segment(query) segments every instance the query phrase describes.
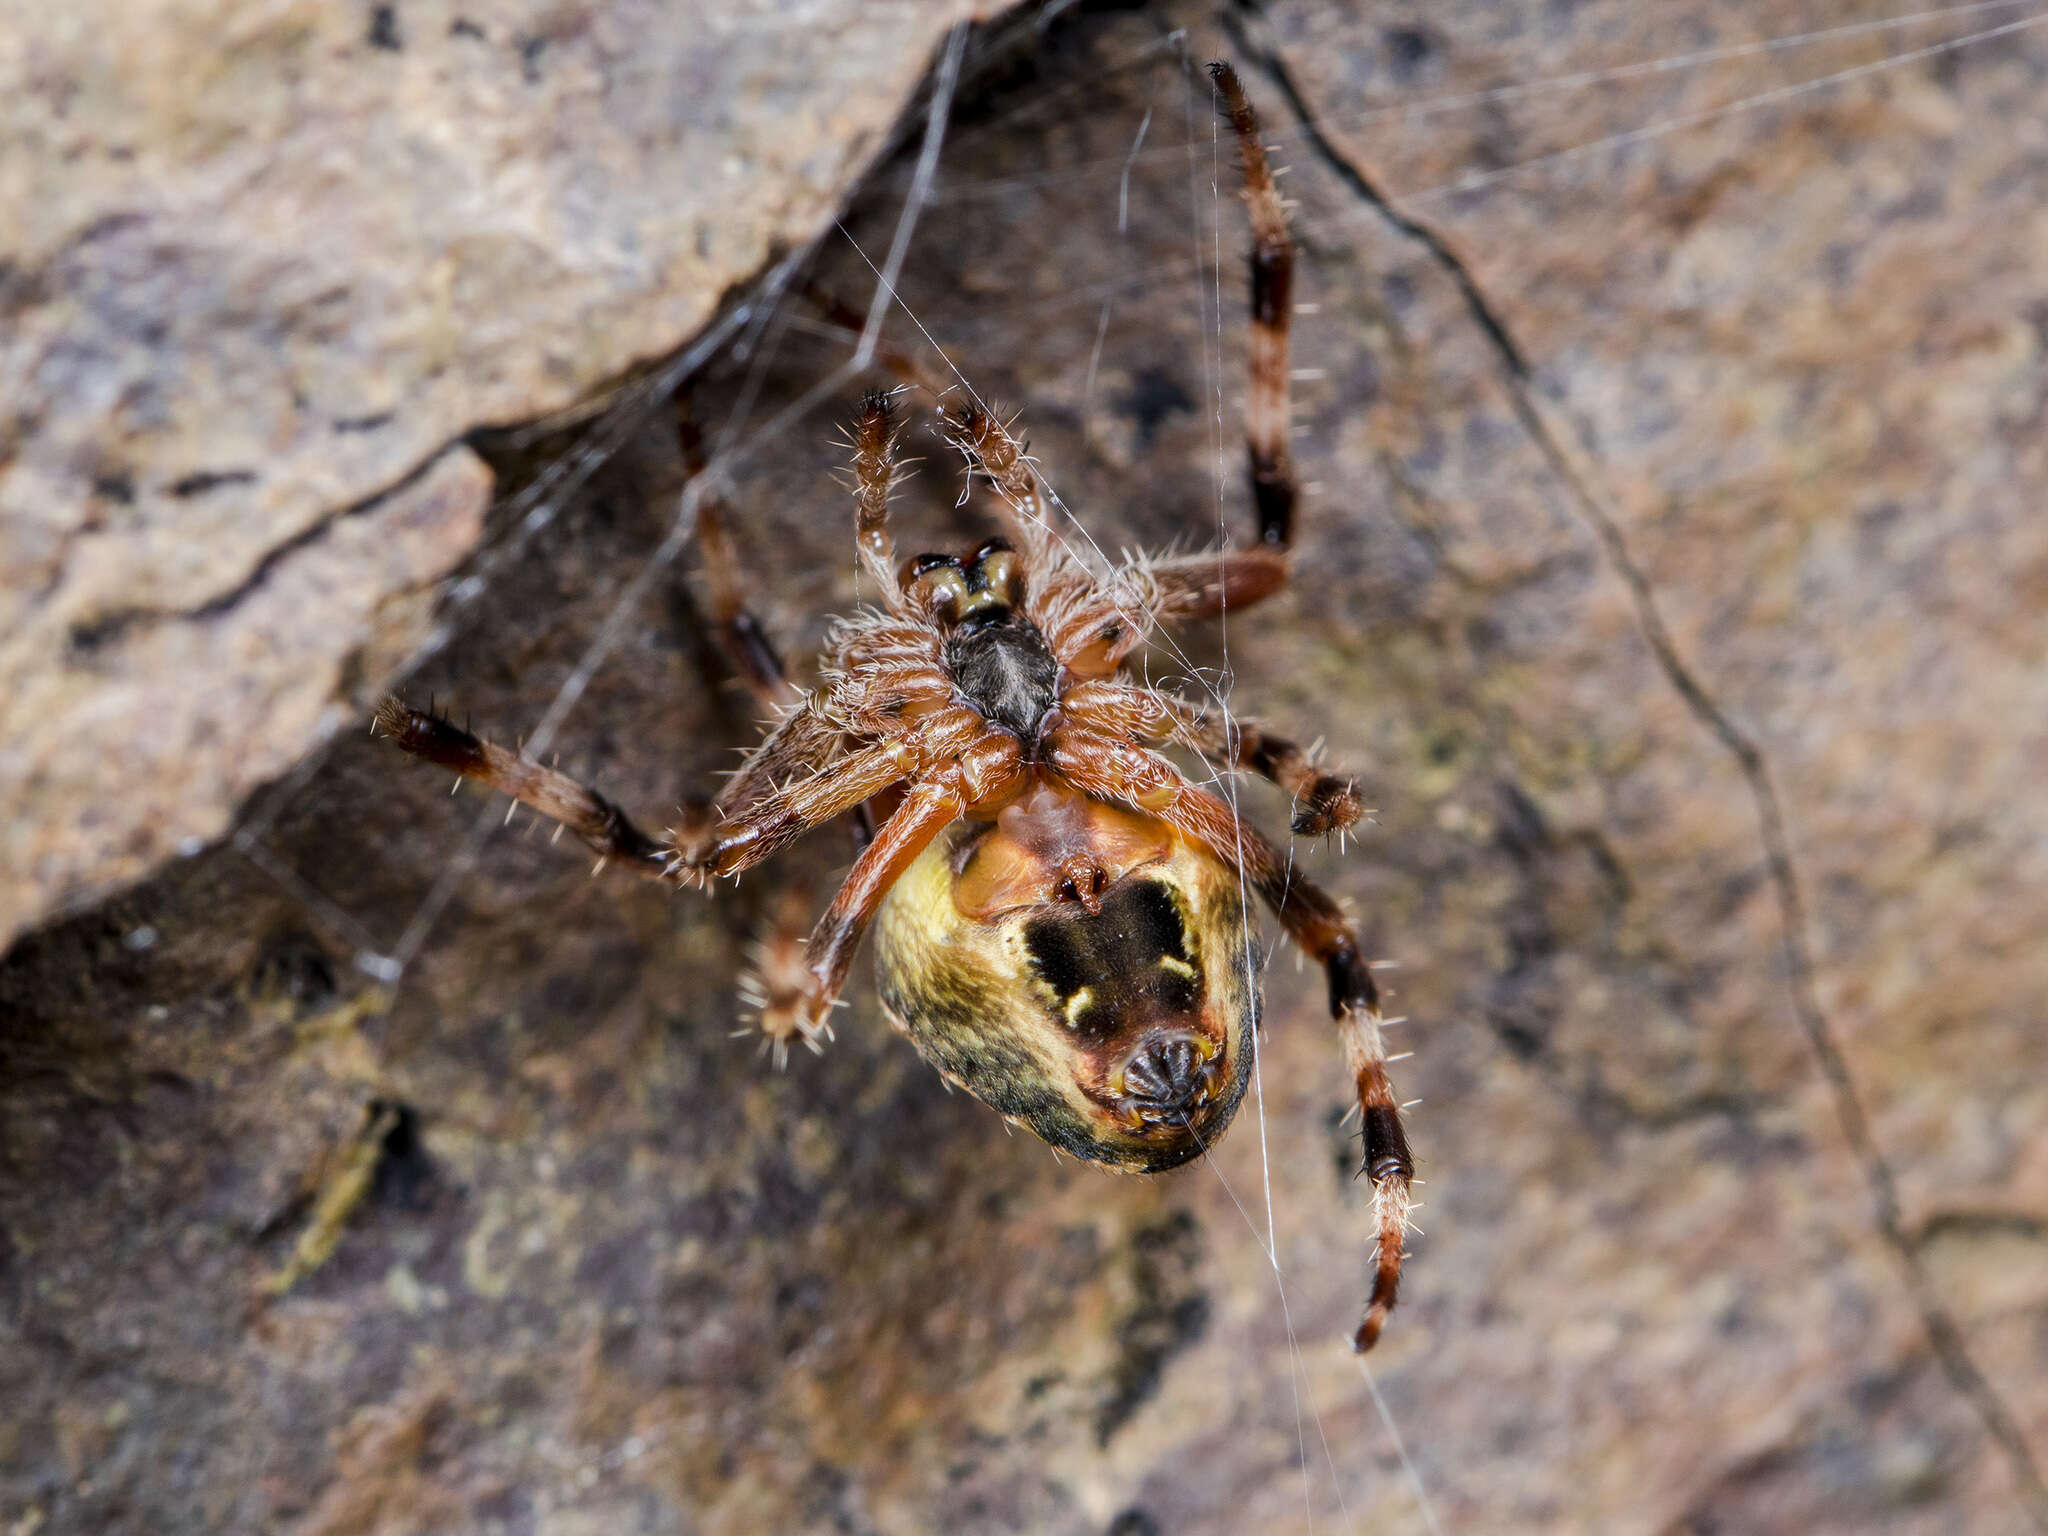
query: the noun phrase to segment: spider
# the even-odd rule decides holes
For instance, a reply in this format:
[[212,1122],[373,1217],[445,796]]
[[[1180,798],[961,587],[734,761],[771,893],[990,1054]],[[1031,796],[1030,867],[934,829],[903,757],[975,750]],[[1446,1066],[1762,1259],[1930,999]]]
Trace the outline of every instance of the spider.
[[743,602],[735,561],[714,502],[702,503],[698,531],[717,637],[734,669],[780,717],[714,801],[687,808],[680,825],[655,839],[589,786],[388,698],[378,722],[406,752],[499,789],[566,825],[606,858],[678,886],[740,875],[826,821],[855,812],[873,832],[804,945],[764,943],[743,986],[776,1053],[822,1040],[862,937],[873,927],[880,998],[891,1021],[944,1077],[1061,1150],[1129,1172],[1167,1171],[1207,1149],[1229,1125],[1249,1082],[1259,1020],[1258,948],[1243,892],[1256,891],[1297,944],[1326,969],[1331,1013],[1359,1098],[1377,1228],[1372,1292],[1353,1347],[1371,1348],[1396,1300],[1414,1169],[1386,1065],[1377,989],[1352,922],[1223,799],[1186,776],[1159,749],[1177,746],[1221,770],[1251,770],[1293,794],[1295,835],[1341,834],[1364,814],[1355,785],[1270,730],[1142,681],[1127,665],[1155,624],[1206,619],[1252,606],[1288,583],[1297,492],[1288,444],[1292,242],[1249,101],[1231,67],[1210,68],[1235,135],[1253,237],[1247,431],[1257,544],[1208,553],[1129,558],[1102,578],[1052,535],[1042,481],[1008,426],[981,406],[938,403],[938,426],[994,495],[1005,532],[964,553],[896,558],[888,515],[900,430],[892,394],[869,393],[851,430],[857,561],[880,600],[830,629],[818,687],[799,693]]

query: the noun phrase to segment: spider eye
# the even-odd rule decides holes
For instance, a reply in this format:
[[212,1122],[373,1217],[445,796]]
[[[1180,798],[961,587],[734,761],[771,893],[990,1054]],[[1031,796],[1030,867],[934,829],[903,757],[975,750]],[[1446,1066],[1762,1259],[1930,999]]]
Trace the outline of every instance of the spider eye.
[[1014,609],[1022,603],[1022,575],[1018,556],[1000,541],[989,541],[998,546],[978,556],[972,572],[982,590],[994,596],[995,600]]
[[904,567],[903,582],[906,591],[914,590],[922,592],[929,607],[939,618],[955,618],[974,589],[956,557],[930,554],[915,557]]

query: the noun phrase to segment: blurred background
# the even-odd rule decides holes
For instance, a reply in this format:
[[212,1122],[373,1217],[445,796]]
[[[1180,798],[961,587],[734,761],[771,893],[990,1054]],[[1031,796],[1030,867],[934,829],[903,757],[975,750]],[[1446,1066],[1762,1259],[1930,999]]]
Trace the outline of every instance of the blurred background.
[[[2048,986],[2048,527],[2036,513],[2048,360],[2048,7],[1821,4],[1072,5],[1017,11],[315,4],[32,21],[1,49],[16,128],[0,274],[4,896],[0,999],[0,1530],[388,1532],[2027,1532],[2048,1530],[2048,1080],[2041,1043]],[[366,735],[370,707],[393,684],[506,742],[536,739],[650,826],[715,783],[759,724],[707,645],[669,396],[690,400],[767,626],[799,675],[856,593],[839,431],[871,374],[806,289],[865,311],[894,260],[884,337],[1018,417],[1078,533],[1109,553],[1243,537],[1244,219],[1203,62],[1237,63],[1295,204],[1297,461],[1307,482],[1294,590],[1148,658],[1357,768],[1377,813],[1346,850],[1296,843],[1386,958],[1425,1204],[1398,1312],[1363,1366],[1344,1342],[1365,1296],[1369,1202],[1319,978],[1273,956],[1257,1099],[1210,1158],[1153,1180],[1078,1169],[941,1083],[886,1026],[861,965],[834,1043],[773,1073],[738,1018],[737,957],[792,891],[822,904],[849,859],[828,830],[715,900],[648,887]],[[898,546],[952,548],[983,536],[950,452],[918,422]],[[1283,832],[1279,792],[1245,784],[1245,815]]]

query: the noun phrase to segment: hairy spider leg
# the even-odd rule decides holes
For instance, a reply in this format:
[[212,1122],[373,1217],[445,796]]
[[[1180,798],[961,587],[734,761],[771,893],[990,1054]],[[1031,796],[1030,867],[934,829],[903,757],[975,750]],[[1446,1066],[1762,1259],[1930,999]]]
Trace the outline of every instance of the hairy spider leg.
[[[696,507],[696,544],[711,597],[711,632],[729,669],[767,710],[779,716],[803,701],[803,692],[790,680],[766,627],[748,606],[739,558],[727,520],[725,501],[708,491]],[[853,466],[860,478],[862,502],[878,495],[886,511],[895,458],[895,431],[891,425],[887,397],[876,395],[861,403],[860,444]],[[685,394],[676,398],[676,441],[685,471],[694,478],[705,470],[705,440]],[[852,812],[855,857],[874,840],[874,816],[867,805],[857,805]],[[789,934],[770,932],[760,945],[763,953],[787,949]],[[776,931],[788,921],[788,903],[781,903]],[[683,814],[702,822],[702,804]],[[879,430],[870,427],[870,418],[876,415],[879,400]],[[872,481],[879,481],[879,492],[871,492]],[[893,577],[884,590],[893,593]],[[794,938],[804,936],[801,923]]]
[[1303,837],[1343,831],[1364,815],[1354,776],[1325,771],[1301,747],[1261,723],[1188,698],[1117,679],[1097,679],[1071,685],[1063,701],[1068,718],[1090,729],[1155,745],[1180,745],[1192,750],[1218,769],[1251,771],[1290,793],[1295,801],[1290,830]]
[[1161,696],[1174,728],[1164,739],[1187,745],[1216,768],[1250,771],[1288,792],[1295,800],[1289,828],[1297,836],[1322,836],[1348,829],[1366,813],[1353,775],[1324,770],[1299,746],[1262,723],[1182,696]]
[[[908,353],[885,344],[876,346],[874,360],[887,372],[931,400],[943,432],[996,494],[998,514],[1032,565],[1042,568],[1053,556],[1046,500],[1022,447],[987,407],[973,399],[971,387],[945,382],[931,365]],[[857,337],[864,331],[865,318],[813,280],[805,285],[802,295],[832,324]],[[965,393],[969,403],[948,407],[949,398]]]
[[1255,114],[1235,72],[1226,62],[1208,66],[1237,140],[1253,244],[1249,263],[1251,312],[1246,427],[1257,543],[1251,548],[1189,553],[1148,562],[1147,574],[1156,592],[1156,617],[1169,622],[1207,618],[1248,607],[1288,585],[1298,491],[1290,444],[1292,404],[1289,359],[1294,249],[1281,200],[1258,131]]
[[671,852],[665,844],[639,830],[616,804],[578,780],[541,765],[476,736],[434,713],[413,709],[395,696],[387,696],[379,705],[374,722],[406,752],[502,792],[566,826],[606,860],[615,860],[642,875],[665,876]]
[[[798,702],[800,693],[787,677],[784,665],[764,626],[746,605],[745,588],[722,497],[708,487],[699,498],[695,533],[704,581],[709,592],[709,629],[728,667],[761,704],[778,714]],[[676,403],[677,441],[685,472],[694,479],[705,470],[702,436],[686,395],[678,395]]]
[[[1028,570],[1048,574],[1058,567],[1075,565],[1055,541],[1049,515],[1050,503],[1023,445],[991,410],[972,400],[957,404],[939,403],[939,423],[947,438],[994,489],[996,505],[1010,538],[1014,540]],[[1027,594],[1026,615],[1039,622],[1040,594],[1035,590]]]
[[[405,752],[494,789],[566,826],[607,861],[616,860],[637,873],[682,883],[695,879],[695,869],[679,858],[678,830],[659,840],[640,830],[617,804],[583,782],[474,735],[441,715],[412,708],[397,696],[387,696],[378,707],[374,723]],[[826,761],[840,748],[841,732],[823,720],[807,702],[787,714],[715,801],[686,807],[683,821],[701,843],[721,824],[744,825],[763,816],[761,807],[773,800],[781,810],[788,801],[777,797],[776,787],[801,775],[807,785],[816,786]]]
[[1282,204],[1260,139],[1255,114],[1233,68],[1219,61],[1209,67],[1235,134],[1242,166],[1245,200],[1253,235],[1250,274],[1251,321],[1249,338],[1250,372],[1247,412],[1248,449],[1260,543],[1285,549],[1291,542],[1297,490],[1290,446],[1291,410],[1289,354],[1294,250]]
[[[845,809],[858,817],[856,873],[877,844],[866,819],[868,801],[899,783],[911,754],[899,740],[842,756],[844,733],[820,714],[813,698],[806,698],[751,755],[713,806],[687,806],[672,835],[668,873],[672,879],[705,884],[716,873],[738,874]],[[776,904],[767,930],[752,944],[737,987],[778,1068],[786,1063],[790,1043],[800,1039],[814,1050],[831,1034],[825,1018],[831,1002],[815,1007],[810,953],[816,932],[809,923],[810,893],[801,883],[791,883]]]
[[863,398],[851,437],[857,555],[864,573],[876,587],[878,600],[888,612],[901,618],[914,612],[899,580],[894,544],[889,529],[889,497],[897,476],[900,432],[889,393],[873,390]]
[[1167,760],[1131,741],[1093,730],[1080,721],[1052,734],[1044,759],[1073,789],[1155,816],[1244,875],[1276,914],[1292,939],[1326,970],[1331,1009],[1359,1097],[1364,1127],[1364,1172],[1373,1180],[1376,1233],[1374,1277],[1366,1312],[1352,1342],[1359,1352],[1373,1347],[1396,1300],[1412,1201],[1413,1161],[1387,1067],[1377,990],[1354,928],[1334,899],[1292,868],[1280,849],[1239,819],[1231,805],[1189,781]]
[[919,775],[908,784],[901,802],[853,868],[811,934],[805,955],[810,980],[797,1023],[807,1036],[823,1029],[843,987],[862,938],[891,888],[937,835],[970,811],[1022,789],[1027,778],[1021,745],[1009,733],[983,725],[976,739],[955,757]]

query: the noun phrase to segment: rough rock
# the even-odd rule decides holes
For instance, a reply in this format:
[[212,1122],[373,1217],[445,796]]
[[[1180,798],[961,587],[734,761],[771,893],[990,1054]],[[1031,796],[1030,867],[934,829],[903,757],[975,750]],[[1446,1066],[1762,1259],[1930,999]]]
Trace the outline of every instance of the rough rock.
[[[1303,549],[1296,591],[1154,659],[1162,676],[1228,666],[1234,702],[1360,766],[1379,814],[1349,848],[1295,851],[1358,910],[1394,984],[1426,1202],[1401,1304],[1365,1377],[1343,1343],[1363,1294],[1366,1196],[1316,978],[1271,966],[1261,1101],[1204,1163],[1145,1181],[1074,1168],[942,1084],[886,1029],[863,977],[824,1054],[766,1070],[732,989],[743,947],[792,887],[822,902],[847,852],[828,831],[712,902],[605,875],[525,819],[491,835],[394,989],[351,963],[392,950],[495,806],[353,734],[258,824],[270,873],[223,847],[17,946],[0,989],[0,1519],[34,1530],[1234,1533],[1250,1531],[2037,1532],[2045,1516],[2027,1470],[2048,1457],[2048,1073],[2042,1071],[2047,860],[2044,474],[2048,28],[1863,68],[2008,19],[1998,12],[1759,51],[1764,36],[1868,22],[1863,8],[1531,4],[1285,7],[1240,41],[1199,10],[1064,19],[961,106],[900,282],[906,305],[979,390],[1017,411],[1080,527],[1110,550],[1246,527],[1236,431],[1243,314],[1228,156],[1167,32],[1240,58],[1299,198]],[[533,730],[669,529],[680,466],[652,428],[492,578],[415,684],[507,740]],[[849,352],[797,305],[750,356],[720,359],[690,390],[713,439],[731,427],[727,496],[768,629],[799,659],[856,596],[835,431],[859,384],[784,418]],[[654,823],[755,730],[745,698],[711,683],[687,585],[663,578],[630,610],[557,739],[563,762]],[[1255,51],[1270,39],[1334,143],[1440,229],[1531,363],[1530,410],[1578,470],[1581,492],[1533,442],[1498,354],[1441,262],[1392,228],[1301,138]],[[909,548],[964,544],[984,529],[944,450],[924,437],[899,536]],[[1791,893],[1820,1026],[1869,1123],[1864,1146],[1804,1027],[1781,898]],[[847,219],[863,250],[887,250],[910,172],[898,157]],[[1719,49],[1724,59],[1545,89],[1542,80]],[[861,302],[869,269],[834,241],[820,281]],[[1899,1211],[1879,1221],[1869,1148],[1893,1171]],[[1285,803],[1247,785],[1246,811],[1277,829]]]
[[[396,660],[416,645],[402,618],[473,544],[487,489],[460,441],[481,426],[532,419],[580,401],[602,382],[677,346],[775,251],[813,239],[880,145],[946,28],[970,6],[641,5],[603,0],[470,6],[416,0],[145,6],[88,0],[15,19],[0,44],[0,510],[0,946],[36,918],[137,879],[177,848],[215,838],[248,792],[304,756],[383,682],[365,656]],[[390,559],[366,564],[341,523],[442,516],[439,539],[391,540]],[[295,642],[274,644],[269,607],[290,587]]]

